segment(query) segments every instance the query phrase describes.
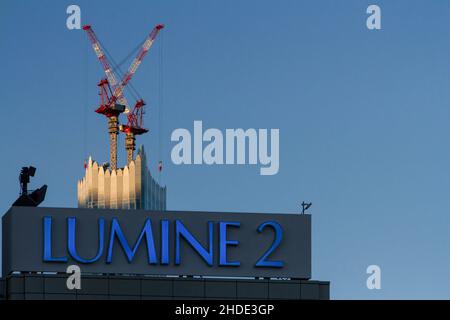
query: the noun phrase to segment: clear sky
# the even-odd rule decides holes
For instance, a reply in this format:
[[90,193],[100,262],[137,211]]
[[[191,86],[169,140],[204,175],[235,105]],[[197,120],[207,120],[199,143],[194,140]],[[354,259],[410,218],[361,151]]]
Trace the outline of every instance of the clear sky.
[[[132,83],[149,105],[145,120],[150,133],[137,139],[146,146],[153,173],[160,158],[166,163],[160,181],[168,185],[168,209],[193,210],[297,213],[302,200],[313,201],[313,279],[331,281],[332,298],[380,299],[405,298],[450,298],[450,218],[448,204],[450,197],[450,4],[447,0],[419,1],[350,1],[264,1],[40,1],[0,0],[0,54],[2,66],[0,93],[3,113],[0,166],[3,172],[0,187],[0,212],[5,212],[17,196],[19,189],[17,177],[21,166],[32,164],[38,168],[32,187],[47,183],[49,187],[45,207],[76,207],[76,181],[83,176],[83,160],[90,154],[99,162],[108,161],[108,140],[105,119],[92,112],[98,102],[96,82],[104,75],[83,31],[66,29],[66,6],[77,3],[81,8],[82,24],[90,23],[116,61],[120,61],[143,39],[156,23],[165,23],[166,27]],[[273,176],[260,176],[258,166],[174,166],[170,159],[170,133],[177,128],[192,129],[194,120],[202,120],[205,128],[280,128],[280,172]],[[369,31],[366,27],[366,7],[377,3],[382,9],[382,31]],[[382,290],[366,289],[366,268],[373,263],[382,268]],[[119,165],[126,160],[121,137]],[[163,82],[159,81],[158,69],[162,66]],[[161,82],[163,95],[162,109],[159,95]]]

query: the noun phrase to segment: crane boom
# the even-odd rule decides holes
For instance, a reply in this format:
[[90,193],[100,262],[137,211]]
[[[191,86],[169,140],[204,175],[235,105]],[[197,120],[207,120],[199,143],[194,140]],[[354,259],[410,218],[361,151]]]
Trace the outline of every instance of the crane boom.
[[114,90],[114,96],[118,97],[122,95],[124,88],[135,74],[143,59],[153,44],[156,37],[161,29],[164,28],[164,25],[158,23],[153,29],[147,38],[144,42],[140,50],[130,66],[127,72],[123,77],[120,83]]
[[[110,86],[111,86],[115,93],[118,84],[117,80],[110,66],[110,64],[105,54],[102,49],[99,41],[90,25],[86,25],[82,27],[87,33],[89,39],[95,52],[95,53],[103,68]],[[113,94],[116,100],[118,100],[123,106],[128,106],[127,100],[125,98],[122,93],[124,91],[120,89],[120,94]]]

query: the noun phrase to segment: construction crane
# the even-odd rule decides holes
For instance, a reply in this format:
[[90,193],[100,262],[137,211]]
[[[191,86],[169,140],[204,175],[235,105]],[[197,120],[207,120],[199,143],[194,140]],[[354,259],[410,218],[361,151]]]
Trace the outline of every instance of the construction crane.
[[[129,164],[133,160],[135,147],[135,136],[148,132],[148,130],[143,127],[143,119],[145,102],[141,99],[136,102],[136,103],[132,111],[127,115],[127,124],[120,126],[120,130],[126,134],[125,142],[125,146],[127,154],[127,163]],[[165,26],[160,24],[155,26],[142,45],[140,50],[130,66],[127,72],[124,76],[120,84],[116,89],[114,95],[121,96],[123,89],[131,79],[140,65],[143,59],[153,44],[156,37],[161,29]]]
[[[108,118],[108,126],[110,145],[110,165],[112,170],[117,169],[117,138],[119,131],[118,116],[125,111],[127,102],[123,96],[113,96],[113,90],[115,90],[117,85],[117,81],[106,56],[91,26],[86,24],[83,28],[86,32],[98,59],[102,65],[107,78],[100,81],[98,85],[100,89],[100,106],[95,111],[100,114],[102,114]],[[118,99],[122,103],[120,104],[115,103]]]
[[[128,70],[119,83],[118,83],[114,73],[98,39],[90,25],[83,26],[83,30],[87,32],[88,37],[97,56],[103,68],[107,78],[100,81],[98,85],[100,88],[100,105],[95,111],[100,114],[102,114],[108,118],[108,127],[110,142],[110,168],[113,170],[117,169],[117,138],[119,131],[119,123],[118,119],[120,114],[128,111],[128,103],[123,94],[124,89],[135,73],[146,54],[152,45],[158,33],[164,26],[159,23],[152,31],[143,44],[141,49]],[[133,159],[133,153],[135,149],[135,136],[149,131],[142,128],[142,116],[144,111],[142,107],[145,105],[142,99],[137,101],[135,106],[128,118],[128,123],[123,129],[127,136],[126,140],[127,158],[128,165]]]

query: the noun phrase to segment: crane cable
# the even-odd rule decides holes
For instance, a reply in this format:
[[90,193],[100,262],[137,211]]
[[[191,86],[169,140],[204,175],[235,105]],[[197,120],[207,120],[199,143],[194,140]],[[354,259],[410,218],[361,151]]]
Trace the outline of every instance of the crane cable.
[[161,34],[159,46],[158,77],[158,100],[159,107],[158,118],[158,151],[159,161],[158,165],[159,177],[159,182],[162,186],[162,180],[163,160],[162,162],[163,154],[163,147],[162,138],[164,130],[163,123],[163,107],[164,101],[163,96],[164,92],[163,81],[163,55],[164,37],[164,33]]
[[89,52],[89,43],[85,42],[84,62],[85,72],[84,71],[83,92],[83,112],[82,116],[83,118],[83,151],[84,163],[84,167],[86,170],[87,162],[87,147],[88,127],[88,121],[87,114],[89,106],[88,101],[88,92],[89,72],[88,59],[89,55],[88,50]]
[[[119,64],[116,63],[115,60],[108,50],[99,39],[97,39],[105,54],[110,62],[112,66],[112,70],[114,70],[114,72],[118,77],[117,81],[118,81],[117,85],[119,85],[121,80],[122,80],[125,73],[122,70]],[[136,101],[141,99],[141,96],[134,86],[133,86],[131,82],[130,82],[125,86],[124,90],[128,91],[133,97]],[[127,57],[128,60],[132,53],[130,53]],[[122,61],[121,64],[122,64],[126,61]]]
[[112,72],[116,72],[117,67],[118,68],[122,68],[120,67],[131,58],[131,56],[136,54],[137,52],[142,46],[146,40],[145,38],[144,40],[137,45],[129,54],[118,63],[116,67],[112,69]]

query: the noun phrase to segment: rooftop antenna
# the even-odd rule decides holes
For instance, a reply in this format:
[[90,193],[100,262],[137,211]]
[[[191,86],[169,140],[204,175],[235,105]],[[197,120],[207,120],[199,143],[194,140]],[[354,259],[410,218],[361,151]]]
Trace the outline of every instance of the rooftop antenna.
[[305,203],[304,200],[301,204],[302,208],[302,214],[306,214],[304,213],[312,206],[312,202],[308,203]]

